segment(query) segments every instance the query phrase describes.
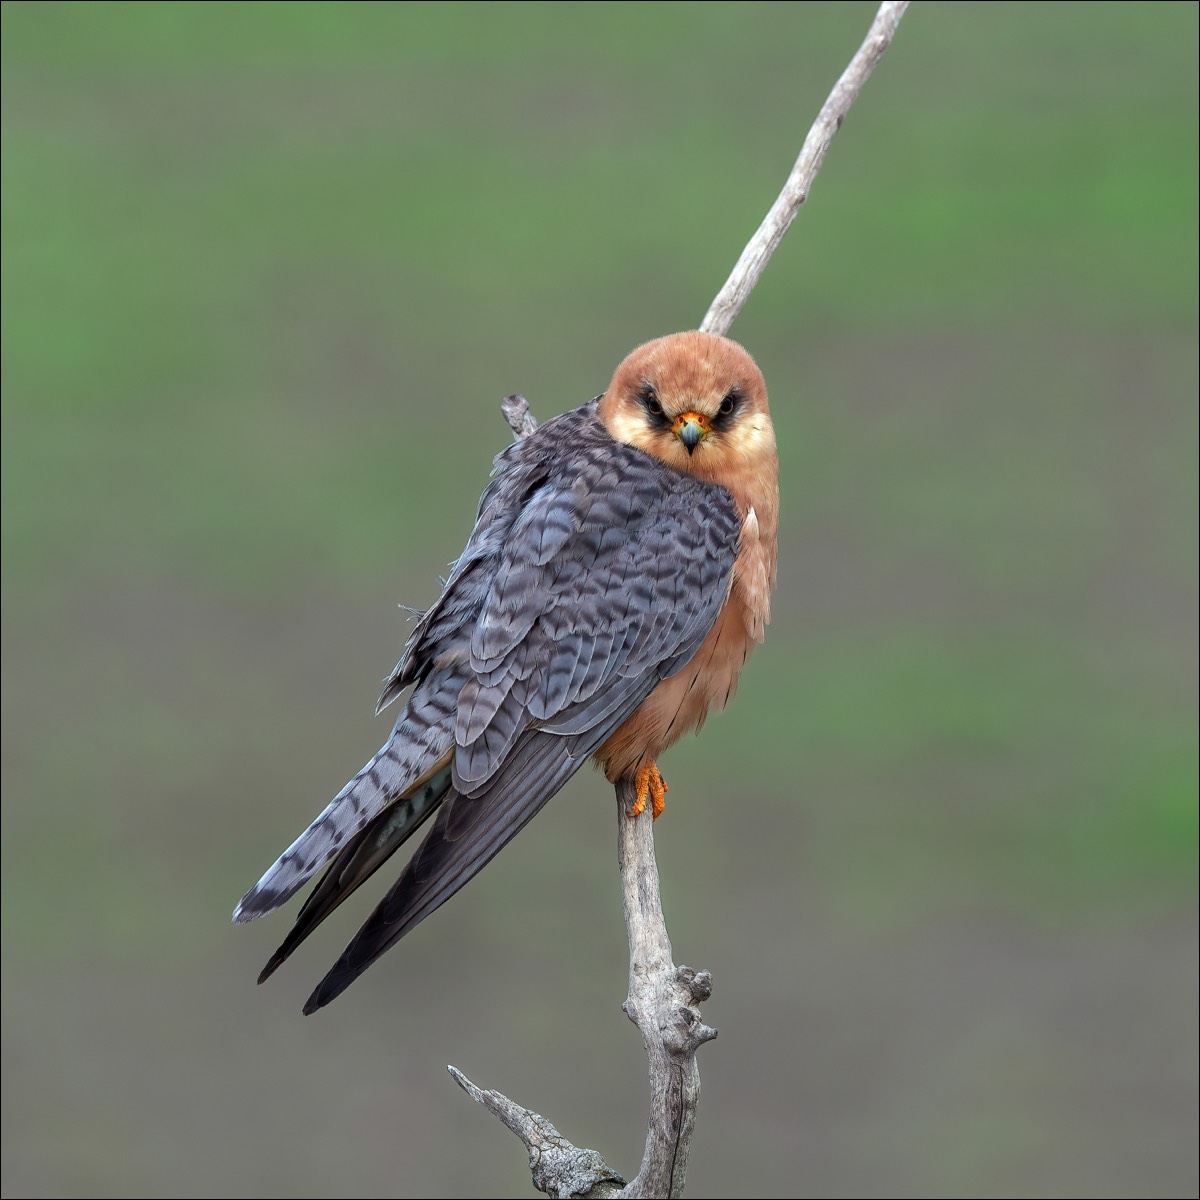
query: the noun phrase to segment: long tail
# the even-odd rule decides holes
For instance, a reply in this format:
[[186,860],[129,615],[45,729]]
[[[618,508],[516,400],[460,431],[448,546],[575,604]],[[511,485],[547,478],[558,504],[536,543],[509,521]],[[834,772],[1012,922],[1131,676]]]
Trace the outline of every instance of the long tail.
[[281,906],[318,871],[357,840],[379,816],[434,777],[446,763],[454,745],[454,715],[463,677],[458,669],[450,668],[434,673],[418,687],[400,715],[387,742],[329,804],[244,896],[233,912],[233,922],[249,921]]
[[260,973],[257,983],[262,984],[332,912],[367,879],[386,863],[391,856],[436,810],[446,797],[451,785],[451,768],[448,759],[445,764],[376,817],[339,852],[300,910],[291,931]]
[[467,797],[450,785],[435,822],[393,886],[307,1001],[303,1011],[308,1015],[331,1002],[390,947],[461,888],[510,841],[581,766],[609,728],[579,736],[564,736],[532,731],[520,741],[499,772],[480,793]]

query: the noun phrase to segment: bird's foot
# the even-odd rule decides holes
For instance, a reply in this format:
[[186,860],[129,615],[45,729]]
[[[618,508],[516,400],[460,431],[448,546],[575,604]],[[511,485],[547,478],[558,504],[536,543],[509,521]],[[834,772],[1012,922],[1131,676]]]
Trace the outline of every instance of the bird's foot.
[[636,796],[634,805],[628,811],[629,817],[635,817],[644,812],[648,798],[650,800],[653,820],[657,820],[664,810],[665,804],[665,794],[668,788],[657,767],[656,763],[652,761],[639,767],[636,773]]

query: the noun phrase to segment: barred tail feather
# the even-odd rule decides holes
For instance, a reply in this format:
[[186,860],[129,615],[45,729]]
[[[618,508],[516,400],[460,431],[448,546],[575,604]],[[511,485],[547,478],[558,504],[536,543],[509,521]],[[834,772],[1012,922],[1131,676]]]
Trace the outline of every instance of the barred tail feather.
[[424,824],[446,797],[451,785],[451,768],[449,763],[388,807],[347,843],[335,857],[321,880],[307,898],[286,938],[259,974],[258,983],[263,983],[320,924],[349,896],[376,871],[384,865],[396,850]]
[[453,716],[463,677],[449,669],[429,678],[414,693],[385,745],[337,795],[248,892],[233,911],[233,922],[247,922],[279,907],[368,827],[383,811],[437,774],[447,763],[454,747]]
[[[542,731],[527,732],[495,774],[475,797],[461,796],[451,782],[431,828],[393,886],[307,1001],[303,1011],[308,1015],[328,1004],[399,939],[459,890],[505,846],[582,765],[627,714],[618,711],[587,732],[565,737]],[[658,681],[651,676],[642,679],[628,702],[635,709]]]

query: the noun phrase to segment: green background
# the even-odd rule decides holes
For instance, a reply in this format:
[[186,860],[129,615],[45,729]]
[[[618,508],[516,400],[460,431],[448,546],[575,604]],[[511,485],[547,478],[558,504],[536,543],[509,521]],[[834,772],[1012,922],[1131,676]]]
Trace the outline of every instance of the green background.
[[[508,440],[496,402],[519,389],[543,417],[591,398],[636,342],[696,323],[778,189],[814,114],[870,23],[871,4],[4,4],[3,9],[3,703],[4,1193],[23,1196],[532,1195],[522,1148],[450,1083],[446,1062],[534,1107],[631,1174],[640,1156],[646,1097],[643,1050],[620,1010],[625,968],[609,789],[585,771],[480,878],[318,1017],[301,1018],[300,1005],[374,900],[357,896],[261,991],[253,981],[292,913],[232,929],[232,904],[385,736],[370,707],[407,634],[397,602],[426,605],[465,538],[493,455]],[[656,833],[675,957],[716,977],[690,1196],[1181,1196],[1196,1195],[1197,5],[1185,3],[916,4],[834,144],[810,200],[732,332],[758,357],[769,384],[783,459],[781,569],[773,623],[731,709],[663,759],[672,794]]]

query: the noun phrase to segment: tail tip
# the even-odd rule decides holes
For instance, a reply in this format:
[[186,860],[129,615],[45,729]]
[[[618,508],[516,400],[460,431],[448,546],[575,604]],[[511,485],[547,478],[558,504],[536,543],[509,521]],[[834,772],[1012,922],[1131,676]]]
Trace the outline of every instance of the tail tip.
[[287,956],[276,952],[266,964],[259,974],[256,981],[258,985],[262,985],[277,969]]
[[339,997],[361,972],[340,972],[336,965],[315,988],[303,1007],[303,1014],[307,1016],[326,1006]]

